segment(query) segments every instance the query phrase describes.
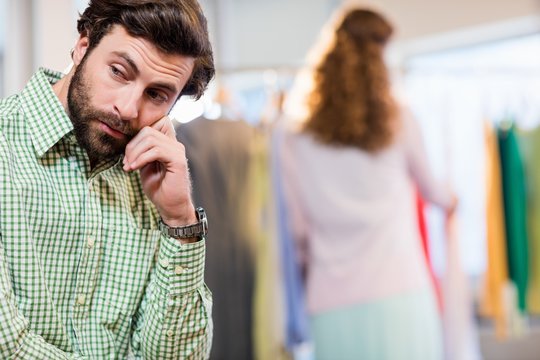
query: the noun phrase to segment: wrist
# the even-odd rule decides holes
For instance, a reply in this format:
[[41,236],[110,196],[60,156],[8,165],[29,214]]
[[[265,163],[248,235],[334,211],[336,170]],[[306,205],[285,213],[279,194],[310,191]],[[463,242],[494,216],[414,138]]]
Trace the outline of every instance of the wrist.
[[174,216],[170,216],[160,214],[162,222],[166,225],[172,227],[177,227],[190,225],[194,224],[198,222],[198,220],[195,208],[192,204],[186,208],[188,209],[181,215]]
[[179,240],[183,243],[195,242],[204,238],[208,231],[208,224],[205,211],[200,207],[194,210],[194,220],[186,224],[185,224],[183,219],[180,225],[172,225],[164,219],[160,219],[159,227],[163,234],[166,236],[172,237]]

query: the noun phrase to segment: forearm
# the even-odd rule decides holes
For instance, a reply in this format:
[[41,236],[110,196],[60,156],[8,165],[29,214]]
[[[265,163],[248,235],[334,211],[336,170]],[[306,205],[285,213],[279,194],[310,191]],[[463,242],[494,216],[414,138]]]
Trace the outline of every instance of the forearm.
[[133,348],[136,355],[143,358],[178,359],[190,358],[195,359],[203,359],[208,357],[211,344],[212,330],[211,310],[212,304],[211,293],[203,283],[204,273],[205,239],[192,244],[181,245],[176,239],[163,237],[155,269],[143,304],[136,320],[136,327],[133,339]]

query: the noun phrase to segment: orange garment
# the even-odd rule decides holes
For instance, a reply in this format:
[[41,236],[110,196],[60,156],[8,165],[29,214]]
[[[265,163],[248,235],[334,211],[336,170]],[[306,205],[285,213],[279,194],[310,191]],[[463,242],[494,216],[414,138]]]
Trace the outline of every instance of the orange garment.
[[491,126],[486,123],[485,128],[486,168],[486,232],[487,254],[487,267],[485,275],[483,292],[480,303],[480,314],[494,319],[496,334],[499,338],[507,336],[506,327],[507,321],[504,310],[503,295],[503,290],[508,278],[507,251],[506,245],[505,224],[502,191],[501,169],[499,151],[495,132]]

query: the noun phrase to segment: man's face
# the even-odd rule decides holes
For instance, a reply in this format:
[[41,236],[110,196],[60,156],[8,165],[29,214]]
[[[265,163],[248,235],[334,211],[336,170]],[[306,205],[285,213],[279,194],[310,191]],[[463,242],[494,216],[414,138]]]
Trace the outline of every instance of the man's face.
[[96,47],[88,51],[88,39],[83,37],[79,40],[75,49],[74,60],[76,66],[68,91],[68,108],[78,141],[86,150],[90,157],[97,160],[114,158],[123,153],[129,140],[135,136],[139,130],[156,122],[168,113],[191,75],[195,61],[191,57],[164,54],[147,40],[130,36],[122,26],[115,25]]

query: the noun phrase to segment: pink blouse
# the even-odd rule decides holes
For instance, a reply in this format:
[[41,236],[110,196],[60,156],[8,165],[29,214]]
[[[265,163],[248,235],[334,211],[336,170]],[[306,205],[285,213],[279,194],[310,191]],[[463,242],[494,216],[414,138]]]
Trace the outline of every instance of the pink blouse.
[[450,207],[452,200],[449,190],[434,179],[430,171],[420,131],[410,113],[403,111],[401,131],[393,145],[375,155],[353,147],[332,147],[318,143],[309,135],[293,132],[287,133],[282,154],[283,174],[290,219],[302,263],[308,269],[306,282],[308,310],[313,313],[357,303],[367,302],[428,286],[430,279],[422,251],[417,219],[414,185],[415,183],[426,200],[442,207]]

